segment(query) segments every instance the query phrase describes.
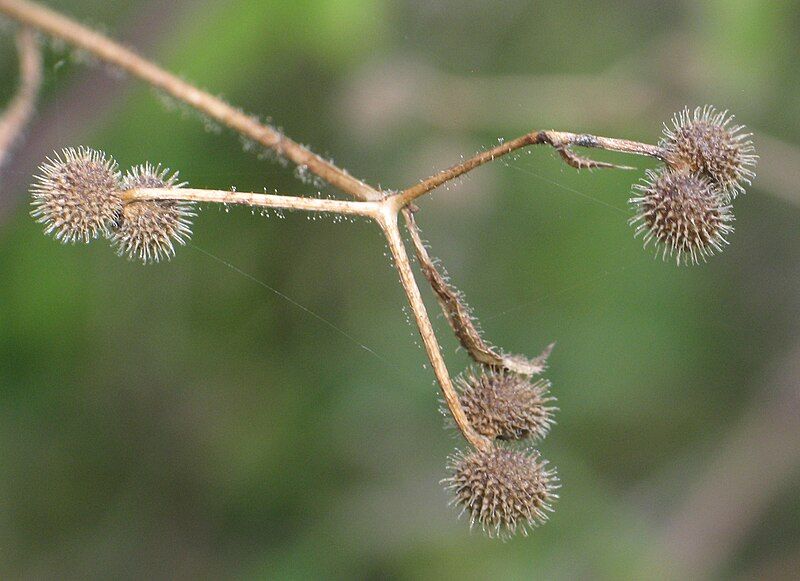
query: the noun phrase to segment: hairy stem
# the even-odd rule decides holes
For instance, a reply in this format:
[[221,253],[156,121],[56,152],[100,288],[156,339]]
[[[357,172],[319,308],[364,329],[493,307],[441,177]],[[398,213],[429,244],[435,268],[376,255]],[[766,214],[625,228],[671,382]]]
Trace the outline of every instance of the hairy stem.
[[20,81],[17,92],[0,119],[0,167],[6,162],[10,151],[16,143],[33,116],[42,81],[42,57],[40,48],[33,31],[28,28],[23,28],[18,32],[16,42],[19,55]]
[[95,56],[126,71],[176,99],[187,104],[227,127],[289,159],[298,166],[306,167],[309,171],[343,192],[363,200],[374,200],[383,197],[380,192],[271,127],[260,123],[253,117],[233,107],[224,101],[186,82],[103,35],[43,6],[22,0],[0,0],[0,12],[24,24],[42,31],[89,52]]
[[174,200],[247,205],[257,207],[324,212],[348,215],[356,215],[375,219],[384,232],[405,292],[412,310],[429,359],[447,405],[463,436],[475,447],[484,450],[491,445],[488,439],[474,431],[465,414],[453,385],[413,273],[399,230],[397,221],[398,209],[394,198],[388,198],[382,201],[346,201],[227,191],[183,188],[136,188],[123,192],[122,199],[127,203],[149,200]]
[[466,440],[476,448],[485,451],[491,447],[490,440],[476,432],[471,425],[458,399],[458,395],[453,385],[418,287],[398,228],[397,212],[387,204],[385,213],[378,221],[384,232],[404,289],[407,296],[429,359],[446,403],[457,426]]
[[409,204],[419,197],[460,176],[484,164],[523,148],[534,145],[545,144],[554,147],[559,153],[566,163],[578,169],[608,168],[631,169],[626,166],[619,166],[603,162],[599,162],[578,156],[569,149],[574,146],[594,148],[653,157],[665,161],[665,154],[660,147],[633,141],[550,130],[534,131],[510,141],[501,144],[419,182],[396,195],[400,204],[404,206]]
[[441,308],[456,337],[473,360],[479,364],[506,369],[515,373],[528,376],[541,374],[545,370],[547,359],[555,344],[550,344],[538,357],[531,359],[521,355],[510,355],[494,347],[485,340],[462,295],[448,281],[445,275],[439,271],[428,253],[413,214],[409,208],[404,208],[402,212],[421,271],[434,292]]
[[[397,194],[389,196],[358,179],[289,138],[273,127],[265,125],[222,100],[186,82],[103,35],[39,4],[22,0],[0,0],[0,13],[82,49],[102,60],[116,66],[239,133],[286,157],[340,190],[360,200],[355,202],[226,191],[178,188],[132,189],[122,195],[126,202],[163,199],[238,204],[271,208],[324,212],[368,217],[377,221],[383,230],[436,377],[455,422],[466,439],[476,448],[486,450],[492,446],[491,441],[474,430],[467,419],[449,375],[411,267],[398,226],[398,213],[420,196],[488,162],[530,145],[546,144],[555,148],[566,163],[577,168],[605,168],[622,167],[581,157],[571,151],[571,147],[591,147],[664,159],[664,152],[658,147],[638,142],[557,131],[536,131],[495,147],[433,176]],[[542,366],[547,352],[533,362]]]
[[380,214],[381,202],[349,201],[299,197],[270,194],[264,194],[217,190],[194,189],[188,188],[137,188],[124,191],[121,196],[124,202],[131,202],[149,200],[180,200],[184,201],[247,205],[257,207],[321,212],[369,217],[374,219]]

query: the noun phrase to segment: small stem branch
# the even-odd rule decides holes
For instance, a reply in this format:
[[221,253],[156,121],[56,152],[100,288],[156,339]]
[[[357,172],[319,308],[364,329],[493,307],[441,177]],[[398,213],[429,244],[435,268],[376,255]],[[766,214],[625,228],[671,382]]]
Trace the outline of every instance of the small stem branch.
[[148,200],[178,200],[185,201],[245,205],[269,208],[321,212],[377,218],[381,213],[381,202],[353,201],[348,201],[240,192],[220,190],[212,190],[185,188],[136,188],[123,192],[122,197],[126,203]]
[[434,292],[441,308],[456,337],[473,360],[479,364],[508,370],[523,375],[529,376],[541,374],[546,367],[546,361],[555,344],[550,344],[538,357],[531,359],[521,355],[510,355],[494,347],[484,339],[462,294],[452,286],[445,275],[439,271],[428,253],[413,214],[409,208],[404,208],[402,212],[421,271]]
[[534,131],[510,141],[501,144],[428,178],[396,195],[399,205],[406,206],[419,197],[460,176],[484,164],[523,148],[534,145],[545,144],[554,147],[568,164],[577,168],[607,168],[630,169],[629,167],[594,161],[577,156],[569,150],[572,146],[595,148],[618,152],[648,156],[665,161],[665,154],[660,147],[633,141],[582,134],[548,130],[544,131]]
[[122,69],[248,138],[284,156],[297,165],[306,167],[311,172],[343,192],[363,200],[375,200],[383,197],[380,192],[349,174],[344,170],[317,155],[272,127],[260,123],[253,117],[233,107],[224,101],[186,82],[103,35],[43,6],[22,0],[0,0],[0,12],[18,21],[87,51],[99,58]]
[[24,27],[18,32],[16,42],[19,56],[20,80],[17,92],[0,119],[0,167],[4,164],[8,157],[10,151],[18,141],[21,134],[32,118],[42,82],[42,59],[39,45],[32,30]]
[[471,425],[458,399],[458,395],[453,385],[418,287],[398,228],[397,215],[392,207],[387,205],[386,210],[378,221],[384,232],[404,289],[413,313],[428,356],[446,403],[458,428],[467,441],[476,448],[484,451],[492,447],[490,440],[476,432]]

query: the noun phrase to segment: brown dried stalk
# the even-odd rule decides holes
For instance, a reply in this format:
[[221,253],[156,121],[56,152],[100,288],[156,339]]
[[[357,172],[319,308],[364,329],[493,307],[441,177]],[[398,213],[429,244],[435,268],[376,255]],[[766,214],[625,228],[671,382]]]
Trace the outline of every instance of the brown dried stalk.
[[503,353],[485,341],[469,308],[458,291],[452,287],[438,270],[428,253],[412,211],[405,207],[403,213],[421,269],[436,295],[443,312],[456,337],[475,362],[492,367],[502,368],[524,375],[539,375],[545,370],[547,359],[555,343],[550,344],[537,358],[529,359],[522,355],[511,355]]
[[485,451],[492,447],[491,441],[486,437],[478,434],[468,420],[449,375],[437,340],[418,287],[397,225],[397,209],[387,205],[385,214],[379,222],[385,234],[404,288],[410,304],[429,359],[439,382],[447,405],[455,422],[466,439],[477,449]]
[[284,195],[251,193],[233,191],[184,188],[138,188],[124,191],[120,196],[125,203],[152,200],[172,200],[243,205],[257,207],[330,213],[366,217],[376,219],[381,214],[382,202],[349,201],[289,196]]
[[[477,433],[468,422],[450,378],[403,244],[398,224],[398,214],[417,198],[451,180],[497,158],[529,145],[546,144],[555,148],[566,163],[577,168],[619,168],[624,167],[586,159],[573,153],[570,147],[579,146],[664,158],[662,150],[655,146],[624,140],[553,131],[535,131],[491,149],[425,180],[397,194],[388,195],[358,179],[289,138],[271,126],[265,125],[220,99],[189,84],[101,34],[38,4],[21,0],[0,0],[0,13],[91,53],[102,60],[116,66],[244,136],[287,158],[341,191],[360,200],[352,202],[271,195],[175,188],[130,190],[122,195],[126,203],[145,200],[178,200],[244,204],[267,207],[357,215],[374,219],[384,232],[436,377],[451,413],[462,434],[478,450],[485,451],[492,445],[487,438]],[[411,220],[408,225],[425,273],[459,338],[476,360],[487,364],[532,373],[541,371],[548,351],[532,361],[523,361],[498,352],[482,340],[466,309],[430,263],[414,224]]]
[[660,147],[634,141],[596,136],[588,134],[579,134],[549,130],[534,131],[510,141],[502,143],[463,162],[455,165],[408,188],[398,195],[405,206],[419,197],[464,174],[482,165],[525,147],[541,144],[550,145],[556,149],[567,164],[577,169],[611,168],[620,169],[634,169],[628,166],[622,166],[596,161],[576,155],[570,148],[575,147],[584,147],[647,156],[666,161],[666,154]]
[[454,388],[419,289],[416,283],[397,223],[398,208],[396,204],[397,198],[390,197],[380,201],[347,201],[213,190],[178,188],[138,188],[125,191],[121,196],[125,203],[153,200],[174,200],[231,204],[240,204],[258,207],[333,213],[366,217],[375,220],[384,232],[404,289],[415,317],[429,359],[453,418],[465,438],[477,449],[486,450],[492,446],[489,439],[475,432],[458,400],[458,395]]
[[261,123],[255,118],[230,105],[221,99],[199,89],[103,35],[39,4],[18,0],[0,0],[0,12],[16,20],[91,53],[104,61],[120,68],[180,101],[187,104],[218,122],[287,158],[297,165],[304,167],[338,189],[357,198],[366,200],[381,198],[379,192],[286,136],[275,128]]
[[11,150],[19,141],[20,137],[32,118],[42,82],[42,62],[41,51],[32,29],[24,28],[17,33],[16,43],[19,55],[20,83],[17,92],[0,119],[0,166],[4,165],[8,158]]

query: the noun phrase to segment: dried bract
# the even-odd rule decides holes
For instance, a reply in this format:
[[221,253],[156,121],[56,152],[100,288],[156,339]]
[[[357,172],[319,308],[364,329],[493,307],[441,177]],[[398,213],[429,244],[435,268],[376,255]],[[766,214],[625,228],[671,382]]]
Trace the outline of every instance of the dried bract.
[[667,160],[673,169],[686,168],[691,172],[702,174],[711,180],[725,196],[733,198],[744,191],[744,184],[750,185],[755,174],[753,170],[757,160],[751,138],[752,134],[744,132],[744,125],[730,125],[735,117],[726,111],[718,112],[711,106],[697,107],[692,113],[688,108],[673,116],[672,127],[664,126],[664,137],[661,143],[667,154]]
[[81,241],[86,243],[101,235],[108,236],[115,226],[122,207],[120,195],[120,175],[116,162],[101,151],[82,147],[65,149],[39,166],[39,173],[34,176],[34,182],[31,188],[33,210],[30,214],[40,223],[45,224],[45,234],[50,234],[63,243]]
[[456,384],[459,391],[459,400],[473,428],[479,433],[492,439],[507,440],[518,440],[528,438],[539,440],[545,437],[554,421],[553,414],[558,409],[550,405],[556,399],[549,396],[550,382],[544,379],[532,383],[528,377],[495,368],[489,368],[477,373],[471,372],[457,379]]
[[529,376],[541,374],[545,370],[548,358],[555,344],[551,343],[540,355],[534,358],[506,353],[494,346],[484,339],[477,319],[461,293],[449,282],[445,272],[440,272],[428,253],[415,220],[413,213],[407,211],[405,215],[408,228],[422,272],[434,291],[441,308],[447,320],[461,344],[475,362],[486,366],[504,368],[519,374]]
[[733,231],[731,206],[726,204],[724,198],[704,176],[684,170],[674,171],[664,169],[659,172],[648,170],[643,182],[634,186],[635,196],[629,200],[635,212],[629,223],[636,228],[635,235],[644,234],[644,247],[654,241],[657,255],[660,251],[664,259],[668,254],[675,257],[678,264],[691,262],[695,264],[720,251],[728,243],[725,237]]
[[[110,239],[118,254],[147,263],[171,258],[175,253],[174,241],[184,245],[191,235],[191,218],[195,215],[190,202],[167,200],[142,200],[126,203],[122,209],[118,227]],[[169,169],[147,163],[130,169],[123,178],[123,190],[138,188],[178,188],[185,184],[178,183],[178,173],[169,175]]]
[[486,451],[456,452],[450,459],[451,476],[441,482],[455,495],[452,503],[463,506],[463,512],[469,512],[471,525],[479,524],[484,532],[491,537],[510,537],[518,531],[527,536],[529,529],[548,520],[548,512],[552,512],[552,504],[558,497],[555,492],[559,486],[555,471],[547,469],[547,461],[541,459],[539,452],[533,449],[524,451],[495,446]]

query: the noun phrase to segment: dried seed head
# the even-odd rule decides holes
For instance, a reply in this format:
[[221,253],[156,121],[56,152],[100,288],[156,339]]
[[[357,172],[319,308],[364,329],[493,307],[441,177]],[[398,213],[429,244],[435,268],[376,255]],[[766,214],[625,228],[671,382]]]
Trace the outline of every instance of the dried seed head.
[[475,450],[468,453],[456,452],[449,460],[449,466],[452,476],[442,481],[446,488],[453,492],[454,497],[451,503],[462,505],[462,512],[469,512],[471,527],[478,523],[485,533],[492,537],[510,537],[519,529],[525,536],[531,528],[548,520],[548,512],[553,512],[552,503],[559,497],[555,493],[559,486],[555,471],[546,469],[547,461],[541,459],[538,451],[530,449],[524,451],[495,446],[485,452]]
[[721,252],[728,243],[725,237],[734,230],[729,223],[734,220],[730,207],[706,177],[685,170],[677,171],[664,169],[659,172],[648,170],[643,182],[634,186],[635,194],[629,201],[636,214],[629,222],[636,228],[635,235],[644,234],[644,247],[654,240],[657,256],[660,251],[663,257],[675,255],[678,264],[691,262],[697,264],[701,258],[703,262],[716,251]]
[[40,223],[45,224],[45,234],[50,234],[63,243],[81,241],[86,243],[100,235],[108,235],[115,226],[122,204],[120,196],[120,176],[116,162],[101,151],[82,147],[65,149],[39,166],[39,171],[31,188],[33,210],[30,214]]
[[694,173],[700,173],[709,178],[726,197],[734,198],[739,194],[744,192],[744,184],[750,185],[754,174],[753,169],[757,160],[751,139],[752,133],[745,133],[743,125],[729,125],[735,117],[726,111],[718,112],[711,106],[697,107],[692,113],[688,108],[673,116],[672,127],[664,126],[664,137],[660,146],[666,150],[668,161],[673,168],[687,168]]
[[[120,256],[125,255],[129,258],[141,260],[143,263],[156,262],[164,258],[168,259],[175,255],[174,241],[184,245],[191,235],[191,218],[195,215],[189,202],[165,200],[144,200],[127,203],[122,208],[118,226],[111,237],[112,243]],[[177,183],[178,173],[169,175],[169,169],[147,163],[130,169],[124,177],[122,184],[123,190],[138,188],[179,188],[186,184]]]
[[548,394],[550,382],[542,379],[532,383],[528,377],[493,368],[486,368],[479,373],[471,372],[457,379],[456,384],[459,391],[459,400],[473,428],[479,433],[492,439],[509,440],[518,440],[526,438],[543,439],[554,422],[553,413],[558,409],[548,404],[556,400]]

